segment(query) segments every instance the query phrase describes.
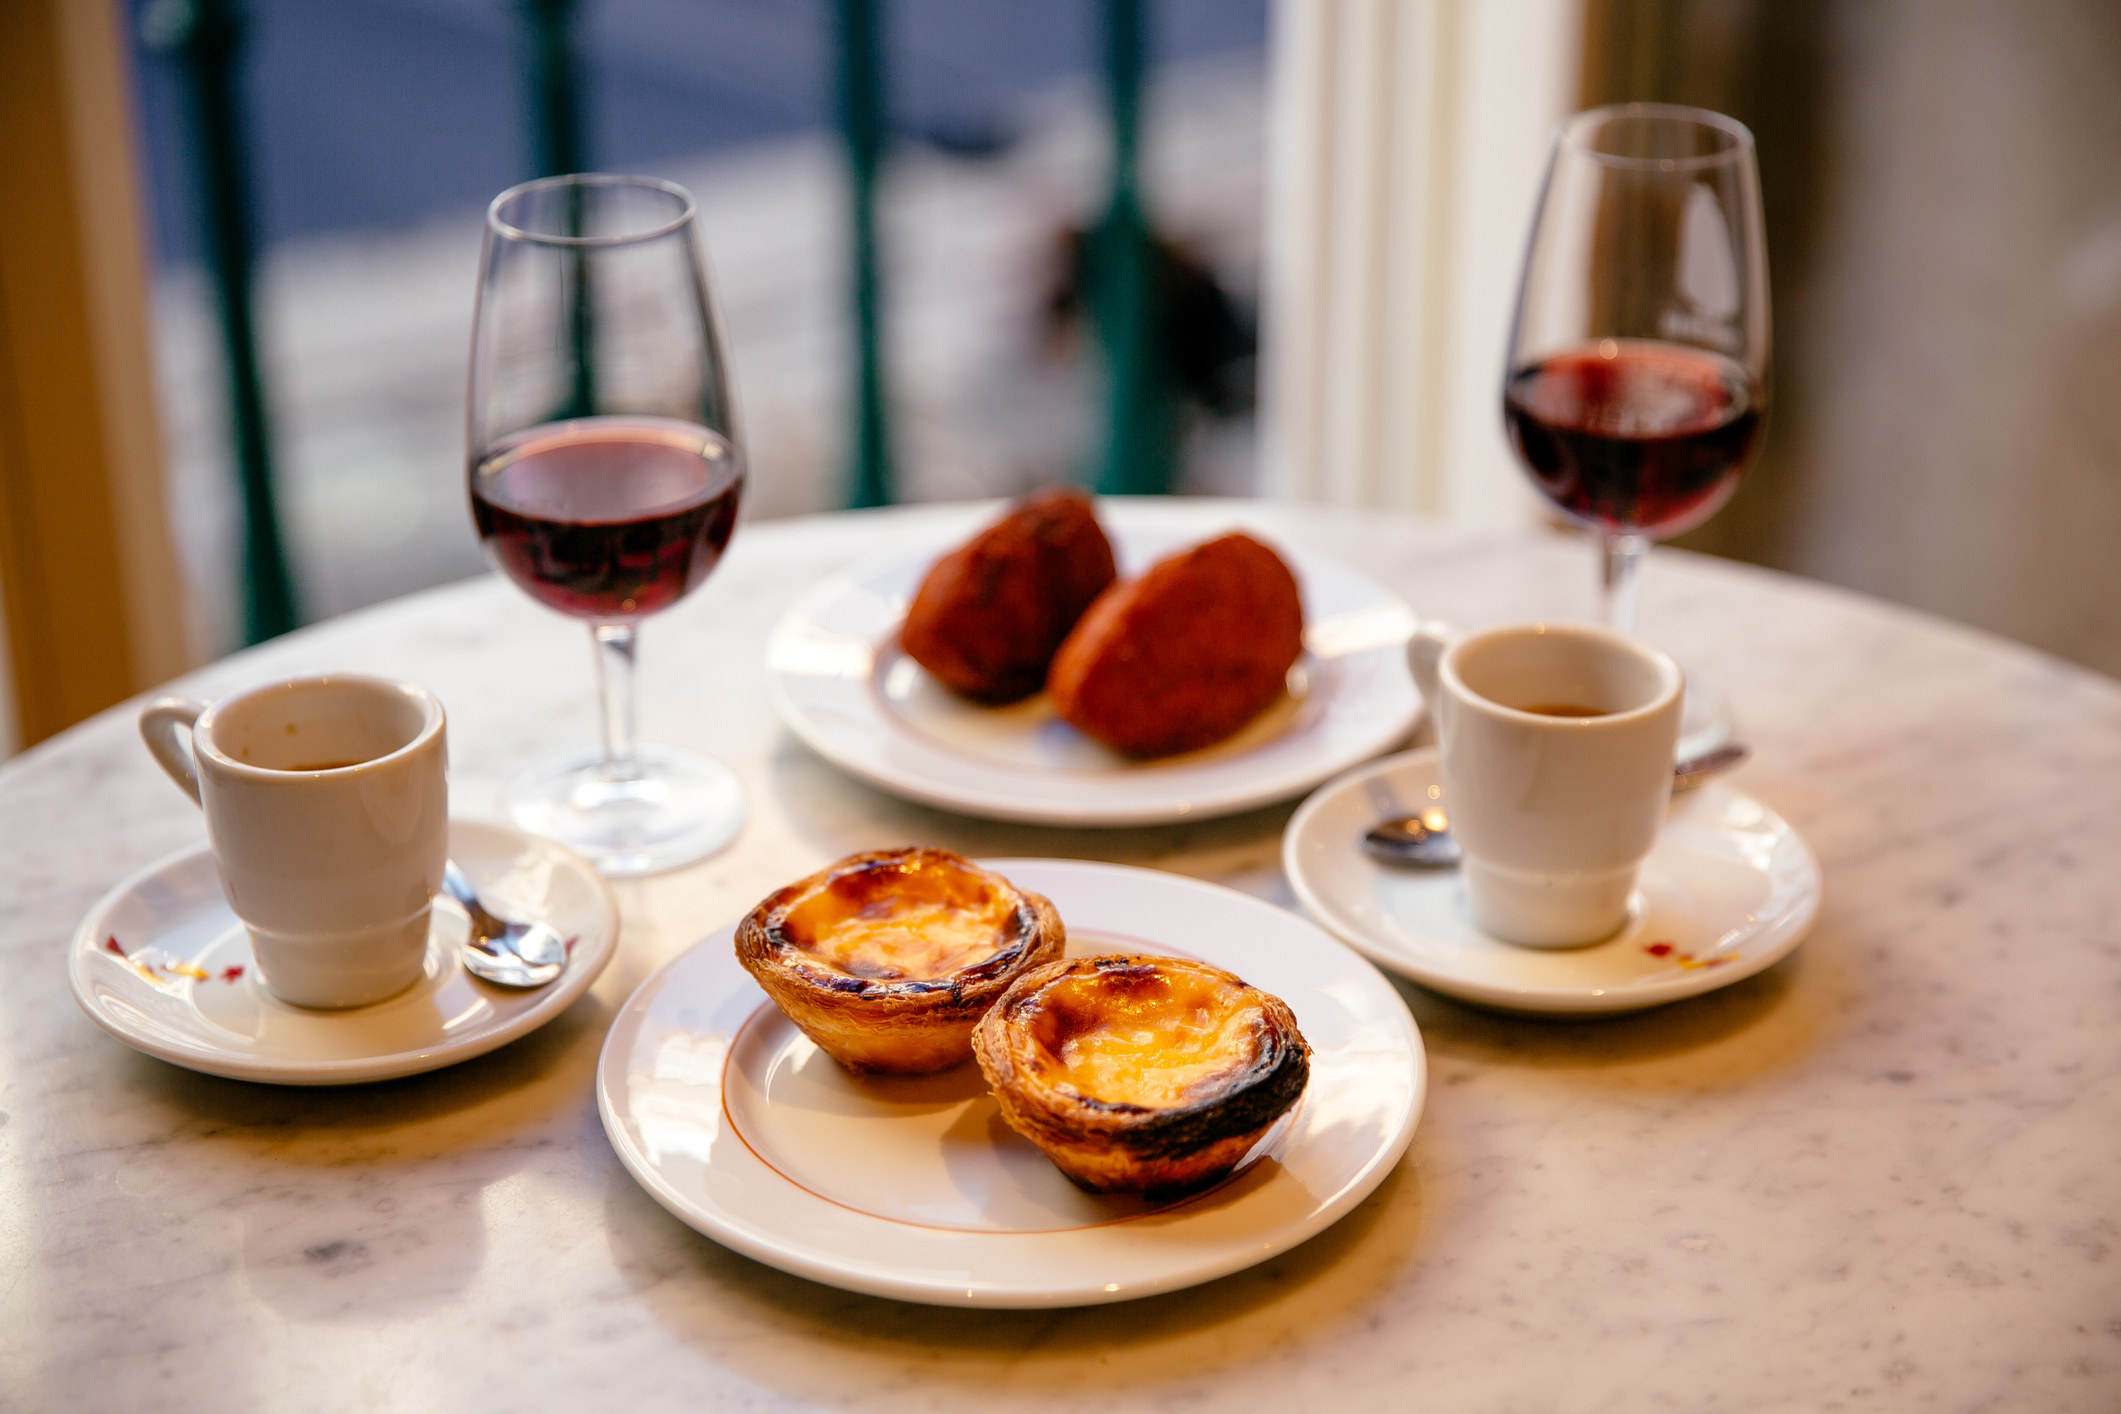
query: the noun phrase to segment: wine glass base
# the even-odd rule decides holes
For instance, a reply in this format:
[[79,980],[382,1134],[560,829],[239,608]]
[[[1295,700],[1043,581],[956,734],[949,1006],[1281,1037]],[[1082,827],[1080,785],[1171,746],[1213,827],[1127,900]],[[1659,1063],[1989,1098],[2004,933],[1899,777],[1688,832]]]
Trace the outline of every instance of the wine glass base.
[[670,747],[639,747],[635,771],[628,779],[612,779],[597,751],[580,751],[541,763],[514,780],[503,795],[504,812],[518,827],[573,848],[607,877],[631,877],[661,872],[708,857],[728,845],[746,820],[745,801],[733,772],[711,757]]

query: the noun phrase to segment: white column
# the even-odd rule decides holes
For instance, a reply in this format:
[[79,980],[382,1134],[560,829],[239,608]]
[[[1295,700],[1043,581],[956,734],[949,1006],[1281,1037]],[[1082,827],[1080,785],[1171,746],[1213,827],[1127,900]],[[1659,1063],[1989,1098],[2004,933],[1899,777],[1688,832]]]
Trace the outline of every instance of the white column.
[[1572,107],[1579,60],[1580,0],[1278,0],[1274,12],[1264,287],[1263,484],[1274,494],[1346,505],[1407,509],[1477,524],[1523,524],[1535,504],[1503,441],[1499,413],[1503,352],[1519,262],[1553,124]]

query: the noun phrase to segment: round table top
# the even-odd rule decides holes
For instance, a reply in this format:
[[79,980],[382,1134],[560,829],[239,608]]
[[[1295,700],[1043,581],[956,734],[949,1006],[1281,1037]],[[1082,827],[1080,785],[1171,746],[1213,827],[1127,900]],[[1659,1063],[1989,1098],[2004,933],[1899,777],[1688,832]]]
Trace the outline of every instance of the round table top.
[[[880,795],[810,755],[775,723],[761,691],[763,643],[782,608],[816,579],[899,539],[973,525],[986,509],[946,506],[747,525],[714,580],[643,632],[642,735],[713,751],[739,773],[754,813],[732,849],[686,871],[620,883],[620,955],[583,1001],[530,1037],[461,1066],[401,1081],[319,1092],[209,1078],[137,1054],[93,1027],[67,995],[66,940],[95,897],[133,868],[204,837],[200,819],[140,748],[130,707],[112,709],[0,769],[0,1405],[18,1409],[1019,1408],[1857,1409],[2121,1407],[2121,781],[2121,685],[2025,649],[1881,603],[1747,567],[1659,552],[1644,580],[1644,630],[1723,683],[1757,756],[1731,780],[1793,821],[1823,861],[1827,902],[1811,940],[1770,971],[1700,999],[1611,1020],[1550,1021],[1485,1013],[1401,984],[1429,1048],[1431,1100],[1406,1160],[1353,1215],[1302,1247],[1211,1285],[1121,1306],[1042,1312],[940,1310],[845,1293],[762,1267],[681,1226],[628,1178],[604,1140],[591,1089],[600,1040],[641,979],[781,884],[855,849],[925,841],[980,855],[1101,857],[1220,881],[1293,907],[1277,849],[1292,803],[1218,821],[1123,831],[1068,830],[963,819]],[[449,706],[456,809],[484,814],[513,770],[594,735],[587,636],[489,578],[347,616],[213,665],[180,686],[202,696],[287,673],[340,667],[419,679]],[[1557,535],[1467,535],[1397,518],[1256,503],[1201,503],[1205,528],[1238,520],[1375,574],[1428,614],[1465,623],[1584,614],[1593,582],[1590,550]]]

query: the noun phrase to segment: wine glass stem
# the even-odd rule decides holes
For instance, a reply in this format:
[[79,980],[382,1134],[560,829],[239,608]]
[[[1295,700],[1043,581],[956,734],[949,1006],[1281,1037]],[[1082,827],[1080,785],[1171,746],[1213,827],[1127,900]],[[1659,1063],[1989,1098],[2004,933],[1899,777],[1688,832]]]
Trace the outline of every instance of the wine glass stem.
[[1606,625],[1619,633],[1632,634],[1636,628],[1637,590],[1640,566],[1649,546],[1648,537],[1628,534],[1610,534],[1603,537],[1602,598]]
[[633,683],[636,657],[637,628],[630,624],[598,624],[591,627],[596,647],[603,744],[603,772],[608,781],[634,780],[638,774]]

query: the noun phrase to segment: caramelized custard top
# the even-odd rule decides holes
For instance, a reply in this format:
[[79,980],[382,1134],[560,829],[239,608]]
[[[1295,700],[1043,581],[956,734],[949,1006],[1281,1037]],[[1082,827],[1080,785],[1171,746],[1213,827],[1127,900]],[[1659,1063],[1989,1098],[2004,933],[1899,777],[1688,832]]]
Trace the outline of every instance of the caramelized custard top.
[[926,860],[909,867],[895,862],[876,862],[839,873],[788,909],[778,930],[785,940],[832,971],[863,979],[922,981],[944,978],[989,959],[1016,940],[1021,930],[1012,897],[991,874],[937,860]]
[[1252,1063],[1259,1052],[1258,1030],[1263,1009],[1250,989],[1188,967],[1182,960],[1160,959],[1130,966],[1062,976],[1045,988],[1030,1032],[1050,1077],[1088,1099],[1152,1109],[1175,1108]]

